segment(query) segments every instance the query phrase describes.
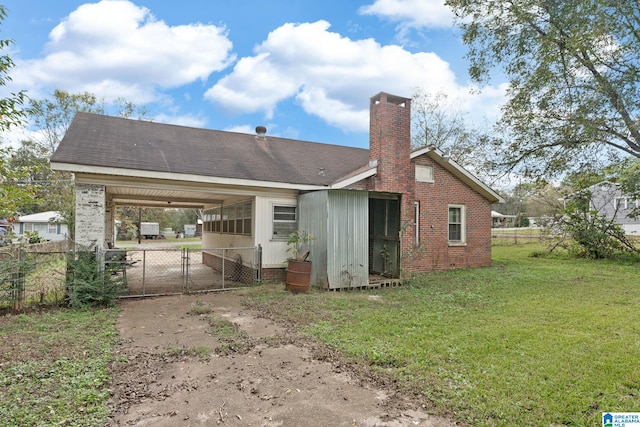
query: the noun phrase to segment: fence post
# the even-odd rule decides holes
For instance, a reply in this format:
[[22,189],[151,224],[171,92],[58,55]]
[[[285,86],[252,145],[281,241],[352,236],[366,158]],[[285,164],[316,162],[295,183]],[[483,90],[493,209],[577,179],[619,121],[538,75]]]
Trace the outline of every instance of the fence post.
[[256,269],[256,278],[257,282],[261,282],[262,259],[262,248],[261,244],[258,244],[256,252],[255,251],[256,257],[255,261]]
[[226,281],[225,274],[225,266],[226,262],[225,255],[225,250],[223,247],[221,255],[222,268],[221,266],[222,274],[222,289],[225,289],[225,279]]
[[24,286],[25,280],[24,278],[25,274],[25,267],[24,252],[21,248],[18,252],[18,259],[17,270],[13,274],[13,290],[12,294],[13,304],[13,310],[22,310],[23,306],[24,296],[25,290]]
[[190,253],[188,248],[182,248],[183,266],[183,273],[185,277],[185,281],[183,283],[183,293],[189,294],[190,291],[189,286],[190,261]]

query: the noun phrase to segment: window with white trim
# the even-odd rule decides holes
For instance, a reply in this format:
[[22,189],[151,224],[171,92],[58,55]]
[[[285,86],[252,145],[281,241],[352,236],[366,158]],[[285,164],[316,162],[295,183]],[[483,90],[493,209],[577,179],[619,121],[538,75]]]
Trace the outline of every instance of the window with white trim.
[[47,223],[33,223],[32,225],[34,233],[35,232],[37,232],[41,234],[46,233],[47,233],[49,228],[49,224]]
[[630,198],[626,197],[618,197],[614,199],[614,209],[623,210],[631,209],[635,207],[636,208],[640,206],[639,200],[634,200]]
[[272,239],[287,239],[289,234],[297,230],[297,207],[289,205],[277,205],[273,204],[273,211],[272,219],[273,225],[273,230]]
[[466,218],[464,205],[449,205],[448,210],[448,239],[449,243],[456,244],[464,243],[466,238],[465,233],[465,224]]

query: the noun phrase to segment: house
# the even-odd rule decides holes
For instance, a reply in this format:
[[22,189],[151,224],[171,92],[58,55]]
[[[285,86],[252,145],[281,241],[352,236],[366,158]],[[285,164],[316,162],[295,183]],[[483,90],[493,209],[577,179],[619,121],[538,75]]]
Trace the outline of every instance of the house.
[[47,211],[28,215],[19,216],[17,220],[13,225],[13,229],[16,238],[20,239],[28,233],[37,233],[40,238],[47,241],[61,241],[67,239],[68,235],[68,226],[63,223],[63,219],[58,212],[52,211]]
[[492,227],[495,228],[514,227],[516,220],[516,215],[506,215],[492,210],[491,213],[492,223]]
[[633,218],[631,215],[633,211],[640,207],[640,201],[632,198],[622,192],[619,184],[606,181],[603,181],[588,188],[590,195],[590,209],[597,211],[602,215],[609,219],[613,219],[624,230],[626,234],[632,235],[636,235],[640,234],[640,218]]
[[[435,148],[427,147],[412,151],[410,147],[411,99],[380,93],[370,99],[370,149],[365,149],[267,136],[265,127],[258,126],[256,135],[192,128],[83,113],[78,113],[51,159],[52,169],[74,172],[76,187],[76,239],[80,245],[98,241],[106,247],[112,242],[115,207],[119,205],[203,209],[202,248],[262,247],[261,279],[283,279],[287,235],[296,229],[304,230],[316,236],[309,244],[313,283],[328,289],[368,286],[375,277],[396,278],[413,273],[453,268],[488,266],[491,261],[491,204],[503,201],[498,194]],[[208,264],[215,265],[215,252],[204,249],[203,256]]]

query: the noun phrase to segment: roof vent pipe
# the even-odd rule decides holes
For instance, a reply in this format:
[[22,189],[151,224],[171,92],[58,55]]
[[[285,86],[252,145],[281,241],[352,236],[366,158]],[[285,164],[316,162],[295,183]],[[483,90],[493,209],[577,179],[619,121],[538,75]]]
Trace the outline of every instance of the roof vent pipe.
[[257,126],[255,129],[256,134],[256,138],[263,140],[266,139],[266,134],[267,130],[266,127],[262,126]]

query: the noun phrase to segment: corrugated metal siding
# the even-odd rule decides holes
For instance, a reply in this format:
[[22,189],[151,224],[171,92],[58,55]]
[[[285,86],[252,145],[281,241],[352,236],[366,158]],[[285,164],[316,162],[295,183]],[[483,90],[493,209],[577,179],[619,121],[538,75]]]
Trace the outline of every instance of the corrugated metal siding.
[[328,237],[327,273],[330,289],[367,286],[368,282],[368,191],[332,190],[329,194],[327,231]]
[[368,195],[367,191],[341,190],[326,190],[300,195],[299,202],[300,211],[299,222],[299,229],[304,230],[314,235],[315,239],[309,243],[310,259],[313,263],[311,283],[326,288],[335,289],[366,286],[368,282]]
[[328,286],[327,277],[327,217],[328,213],[327,208],[328,191],[318,191],[299,195],[299,207],[298,228],[307,232],[313,235],[314,239],[308,243],[310,254],[309,259],[312,263],[311,283],[324,288]]

